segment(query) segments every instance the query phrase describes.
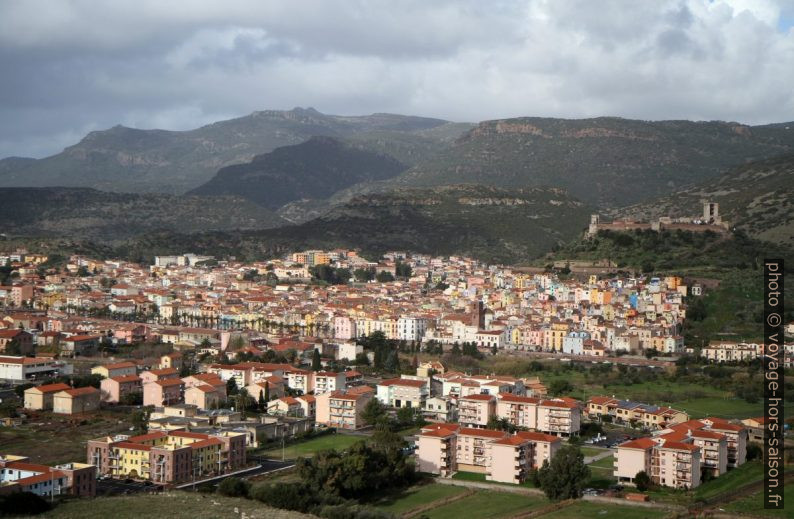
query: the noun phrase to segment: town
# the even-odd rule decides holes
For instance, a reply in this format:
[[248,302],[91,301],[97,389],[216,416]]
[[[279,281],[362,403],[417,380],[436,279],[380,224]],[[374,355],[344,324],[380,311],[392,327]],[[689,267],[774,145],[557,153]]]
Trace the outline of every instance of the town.
[[[462,477],[513,485],[530,484],[565,446],[586,443],[588,463],[606,477],[606,486],[585,489],[589,494],[645,500],[648,486],[688,491],[740,468],[756,451],[750,447],[763,437],[761,412],[744,416],[681,408],[664,401],[643,402],[608,394],[588,394],[566,380],[541,381],[543,372],[576,367],[647,374],[674,370],[681,361],[737,366],[759,361],[764,345],[752,342],[713,341],[703,348],[686,344],[682,335],[689,300],[707,290],[701,281],[674,276],[573,274],[555,269],[489,265],[464,257],[437,257],[393,251],[372,262],[351,250],[309,250],[250,265],[193,254],[156,257],[152,266],[75,256],[57,262],[40,253],[17,250],[0,254],[9,274],[0,290],[0,378],[7,384],[3,399],[4,430],[24,427],[26,421],[74,417],[78,420],[115,410],[136,414],[136,424],[127,431],[112,427],[82,441],[83,457],[48,465],[35,462],[36,452],[2,452],[2,492],[24,491],[50,498],[63,495],[94,497],[121,484],[177,488],[268,471],[262,451],[283,462],[285,444],[327,432],[371,435],[377,416],[392,414],[405,428],[405,450],[421,473],[451,480]],[[541,368],[538,372],[498,373],[490,361]],[[786,344],[786,368],[794,361],[794,344]]]

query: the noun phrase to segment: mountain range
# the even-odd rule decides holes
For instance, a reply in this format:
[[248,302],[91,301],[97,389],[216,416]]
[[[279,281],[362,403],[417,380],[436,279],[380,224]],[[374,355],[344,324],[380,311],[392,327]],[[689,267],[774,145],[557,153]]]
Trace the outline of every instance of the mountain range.
[[383,114],[347,118],[299,108],[288,111],[265,111],[183,132],[116,127],[91,134],[61,153],[41,160],[13,157],[0,160],[0,186],[37,186],[0,189],[3,232],[10,236],[58,236],[101,243],[134,257],[179,248],[249,257],[302,247],[354,247],[370,251],[405,249],[427,252],[468,254],[495,261],[523,261],[580,236],[592,211],[615,217],[649,218],[699,214],[702,200],[719,201],[724,217],[754,237],[794,244],[792,199],[794,138],[790,123],[756,126],[722,122],[639,121],[608,117],[576,120],[527,117],[483,122],[475,125],[428,118]]
[[78,143],[55,155],[38,160],[14,157],[0,161],[0,187],[90,187],[107,191],[182,194],[210,180],[220,168],[249,161],[255,157],[280,147],[302,143],[313,136],[326,136],[349,139],[360,146],[378,152],[387,152],[402,162],[412,165],[427,158],[470,127],[437,119],[386,114],[353,117],[326,115],[312,109],[297,108],[289,111],[259,111],[243,117],[222,121],[187,131],[145,130],[118,126],[102,131],[91,132]]

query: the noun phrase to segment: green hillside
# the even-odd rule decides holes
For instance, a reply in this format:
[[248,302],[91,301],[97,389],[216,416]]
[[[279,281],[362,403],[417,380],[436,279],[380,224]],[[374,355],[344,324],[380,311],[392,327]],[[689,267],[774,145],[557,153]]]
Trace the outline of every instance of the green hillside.
[[313,137],[307,141],[297,145],[281,147],[267,154],[257,156],[250,162],[223,168],[208,182],[189,193],[206,196],[233,195],[242,197],[274,210],[289,202],[304,199],[325,199],[337,191],[357,183],[392,178],[408,168],[390,156],[352,146],[330,137]]
[[269,210],[238,197],[195,197],[167,195],[110,193],[81,188],[0,188],[0,219],[3,223],[2,231],[9,236],[66,237],[72,239],[97,239],[109,241],[119,241],[150,232],[165,231],[188,233],[212,230],[263,229],[285,224],[282,219]]
[[749,161],[772,157],[794,151],[794,133],[780,125],[751,127],[736,123],[675,121],[641,121],[607,117],[577,120],[530,117],[482,122],[434,158],[416,166],[390,183],[395,185],[418,186],[469,183],[499,186],[553,186],[563,188],[587,203],[601,207],[614,207],[655,198],[680,188],[717,176],[726,169]]
[[702,201],[719,202],[722,217],[736,227],[757,238],[794,246],[794,153],[780,157],[752,163],[735,168],[716,178],[647,203],[637,204],[611,212],[611,216],[641,220],[663,216],[679,217],[702,214]]
[[558,189],[542,188],[506,190],[481,186],[448,186],[429,190],[401,190],[396,192],[358,197],[323,216],[303,224],[256,231],[224,231],[190,234],[171,232],[148,232],[120,243],[112,244],[82,239],[20,240],[16,242],[40,249],[75,252],[102,257],[121,257],[136,261],[151,261],[154,255],[190,251],[246,260],[267,258],[308,247],[347,247],[359,249],[366,255],[376,257],[387,250],[400,249],[432,254],[464,254],[487,261],[513,263],[534,258],[582,233],[592,209]]

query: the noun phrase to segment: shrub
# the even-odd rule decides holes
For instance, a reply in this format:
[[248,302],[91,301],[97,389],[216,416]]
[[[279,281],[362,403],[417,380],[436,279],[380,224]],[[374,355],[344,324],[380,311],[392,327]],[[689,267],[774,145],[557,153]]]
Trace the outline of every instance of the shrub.
[[242,479],[234,477],[230,477],[223,480],[219,485],[217,491],[219,494],[230,497],[248,497],[250,487],[250,483]]
[[643,492],[649,489],[651,485],[651,480],[648,474],[644,471],[639,471],[635,476],[634,480],[637,490]]
[[41,497],[29,492],[17,492],[6,495],[0,498],[0,515],[16,515],[20,516],[31,515],[37,515],[45,512],[50,509],[49,503]]

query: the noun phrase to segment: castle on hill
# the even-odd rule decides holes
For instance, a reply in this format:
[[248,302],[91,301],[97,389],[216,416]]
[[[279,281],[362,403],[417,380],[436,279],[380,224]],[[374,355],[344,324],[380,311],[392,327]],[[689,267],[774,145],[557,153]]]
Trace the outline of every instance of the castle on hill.
[[698,232],[710,231],[723,234],[729,232],[730,227],[728,222],[723,220],[719,213],[719,204],[712,202],[704,202],[702,216],[677,218],[663,217],[647,222],[640,222],[628,219],[622,220],[615,220],[610,223],[601,222],[598,214],[592,214],[588,231],[588,237],[594,236],[598,231],[605,230],[624,232],[636,230],[652,230],[656,231],[667,230],[680,230]]

